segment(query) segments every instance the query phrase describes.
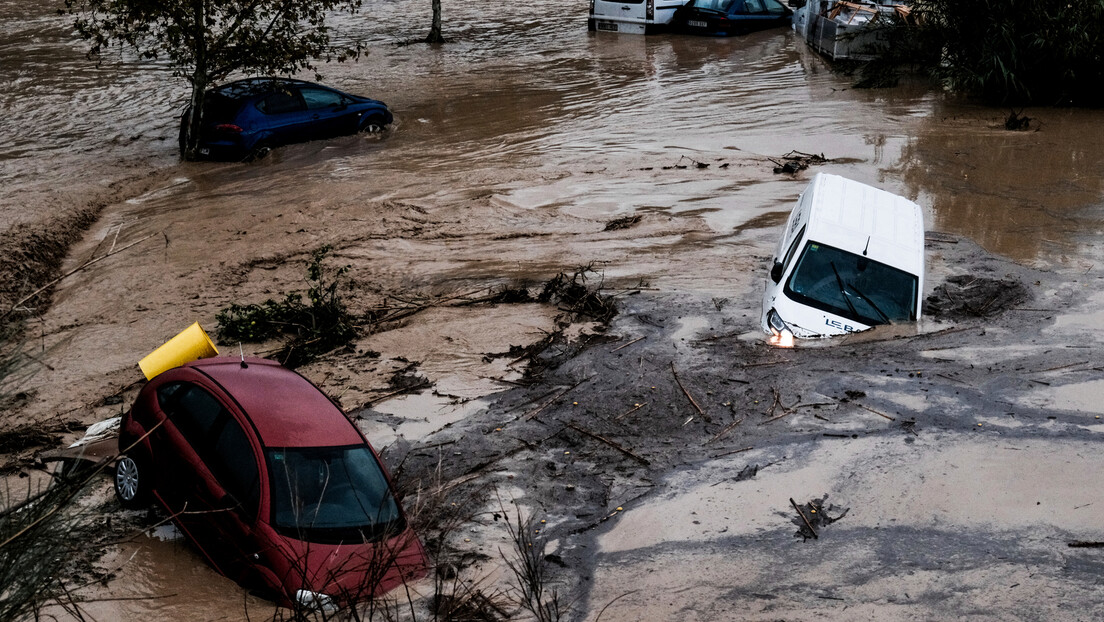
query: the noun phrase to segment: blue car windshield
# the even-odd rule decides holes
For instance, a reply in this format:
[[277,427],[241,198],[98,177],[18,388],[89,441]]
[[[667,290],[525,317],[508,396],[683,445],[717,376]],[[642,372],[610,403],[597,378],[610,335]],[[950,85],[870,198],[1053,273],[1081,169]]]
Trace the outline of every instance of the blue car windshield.
[[826,245],[810,241],[803,251],[785,287],[785,292],[792,300],[868,325],[875,325],[915,320],[918,284],[917,276],[870,259]]
[[365,445],[345,447],[271,449],[267,454],[272,482],[272,498],[274,526],[280,531],[307,541],[324,542],[356,542],[373,541],[398,534],[405,526],[399,507],[391,492],[388,482],[375,457]]

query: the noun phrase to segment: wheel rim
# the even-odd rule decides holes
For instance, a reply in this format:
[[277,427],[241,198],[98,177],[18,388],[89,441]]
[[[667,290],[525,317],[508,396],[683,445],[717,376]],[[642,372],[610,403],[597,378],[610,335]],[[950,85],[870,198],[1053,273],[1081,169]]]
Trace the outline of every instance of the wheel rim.
[[132,501],[137,498],[139,487],[139,474],[137,465],[134,460],[128,457],[124,457],[119,460],[116,469],[116,474],[115,479],[116,489],[120,497],[126,501]]

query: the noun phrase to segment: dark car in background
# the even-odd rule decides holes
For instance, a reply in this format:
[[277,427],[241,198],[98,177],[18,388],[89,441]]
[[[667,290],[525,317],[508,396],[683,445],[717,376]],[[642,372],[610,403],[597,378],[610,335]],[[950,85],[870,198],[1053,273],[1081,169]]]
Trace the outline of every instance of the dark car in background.
[[[272,148],[282,145],[363,132],[382,132],[393,120],[393,115],[383,102],[347,93],[318,84],[300,80],[268,78],[252,78],[233,82],[213,88],[206,92],[197,158],[235,161],[263,157]],[[180,136],[182,153],[184,148],[185,128],[190,116],[190,107],[182,114]]]
[[410,527],[380,458],[359,430],[327,396],[301,375],[265,359],[220,357],[194,361],[157,375],[141,390],[132,408],[122,418],[119,440],[121,454],[115,469],[115,491],[123,506],[135,508],[155,499],[218,571],[276,601],[292,607],[336,606],[369,598],[425,574],[425,551]]
[[713,36],[730,36],[782,26],[790,26],[794,11],[777,0],[691,0],[687,4],[677,10],[672,22],[672,29],[677,32]]

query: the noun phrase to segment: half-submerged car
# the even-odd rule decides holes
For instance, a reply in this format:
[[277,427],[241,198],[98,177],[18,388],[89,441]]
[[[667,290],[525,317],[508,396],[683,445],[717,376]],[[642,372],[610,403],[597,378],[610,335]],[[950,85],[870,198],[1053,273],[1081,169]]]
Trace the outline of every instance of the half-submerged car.
[[672,29],[677,32],[713,36],[730,36],[782,26],[790,26],[793,11],[777,0],[691,0],[687,4],[676,11],[672,24]]
[[588,21],[588,30],[634,34],[654,34],[669,30],[676,10],[687,2],[687,0],[591,0]]
[[198,360],[156,375],[140,392],[132,408],[122,418],[119,440],[121,455],[116,464],[115,491],[126,507],[140,507],[152,499],[164,507],[179,527],[218,571],[286,606],[338,606],[369,598],[425,574],[425,553],[408,522],[381,461],[359,430],[327,396],[301,375],[264,359],[219,357]]
[[830,337],[869,329],[876,325],[917,321],[920,317],[925,268],[923,215],[920,206],[902,197],[835,175],[818,173],[800,197],[791,214],[774,255],[763,299],[761,326],[776,345],[791,346],[794,338]]
[[813,48],[830,59],[872,60],[878,57],[891,41],[891,33],[899,26],[912,23],[910,3],[903,0],[809,0],[795,10],[793,18],[793,30]]
[[[252,78],[233,82],[211,89],[205,95],[197,158],[234,161],[262,157],[277,146],[363,132],[380,133],[393,121],[393,115],[383,102],[347,93],[315,83],[292,79]],[[183,151],[186,126],[190,117],[190,106],[181,117],[180,140]]]

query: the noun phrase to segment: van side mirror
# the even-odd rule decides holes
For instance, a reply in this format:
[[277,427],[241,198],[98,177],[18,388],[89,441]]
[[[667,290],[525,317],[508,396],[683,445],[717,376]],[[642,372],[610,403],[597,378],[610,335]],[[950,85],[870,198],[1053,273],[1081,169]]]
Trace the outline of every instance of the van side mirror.
[[779,283],[782,277],[783,273],[783,265],[780,261],[775,260],[771,269],[770,273],[770,277],[774,283]]

